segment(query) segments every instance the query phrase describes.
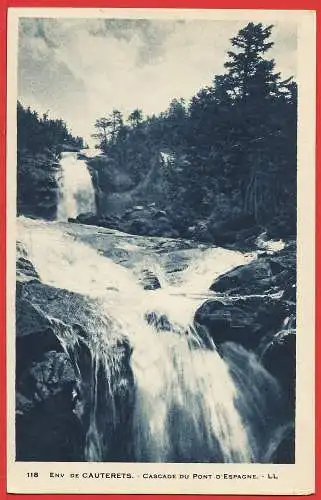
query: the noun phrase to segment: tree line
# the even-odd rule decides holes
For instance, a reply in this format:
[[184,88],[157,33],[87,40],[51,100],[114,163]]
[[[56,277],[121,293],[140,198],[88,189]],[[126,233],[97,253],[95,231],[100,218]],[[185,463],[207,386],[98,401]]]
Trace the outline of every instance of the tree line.
[[69,131],[65,122],[61,119],[50,119],[47,113],[40,115],[29,107],[24,107],[18,100],[17,105],[17,146],[18,152],[42,153],[45,149],[60,153],[64,147],[69,148],[80,149],[84,146],[82,137],[74,137]]

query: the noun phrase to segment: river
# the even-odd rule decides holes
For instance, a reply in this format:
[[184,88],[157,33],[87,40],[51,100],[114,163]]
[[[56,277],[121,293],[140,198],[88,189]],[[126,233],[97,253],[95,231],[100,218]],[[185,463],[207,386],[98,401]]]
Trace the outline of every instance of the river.
[[[226,343],[220,350],[193,321],[195,312],[204,301],[216,294],[209,292],[209,287],[216,277],[230,269],[256,258],[255,254],[248,254],[188,241],[128,235],[118,231],[66,222],[69,217],[75,217],[81,212],[95,212],[94,192],[85,161],[77,159],[76,153],[65,153],[62,159],[61,193],[57,221],[51,222],[20,217],[18,221],[19,240],[23,243],[43,283],[74,292],[99,301],[103,314],[111,320],[113,338],[127,338],[132,350],[131,363],[135,384],[135,400],[133,412],[131,435],[134,453],[133,460],[139,462],[206,462],[235,463],[270,462],[271,437],[280,434],[283,423],[277,419],[281,395],[277,382],[262,366],[256,356],[236,344]],[[89,461],[104,461],[105,452],[102,446],[101,409],[93,404],[87,432],[85,458]],[[111,333],[107,329],[99,333],[108,348]],[[157,280],[157,287],[145,286],[150,277]],[[107,362],[105,366],[107,381],[113,375]],[[107,385],[112,392],[112,382]],[[93,384],[99,383],[94,376]],[[101,355],[98,350],[93,356]]]

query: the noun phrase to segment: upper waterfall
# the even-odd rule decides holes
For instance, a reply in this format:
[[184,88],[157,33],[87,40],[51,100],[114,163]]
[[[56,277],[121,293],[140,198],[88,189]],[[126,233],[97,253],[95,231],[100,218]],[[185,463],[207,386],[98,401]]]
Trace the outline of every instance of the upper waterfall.
[[57,211],[57,219],[61,221],[66,221],[70,218],[75,218],[81,213],[96,213],[95,193],[90,173],[84,160],[78,159],[76,152],[64,152],[60,161],[61,170],[58,181],[59,183],[59,197]]

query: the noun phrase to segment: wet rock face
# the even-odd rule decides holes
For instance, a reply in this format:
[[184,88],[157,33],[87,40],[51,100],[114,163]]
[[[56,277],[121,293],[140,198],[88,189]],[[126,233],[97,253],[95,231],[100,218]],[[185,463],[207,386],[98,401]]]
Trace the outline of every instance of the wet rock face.
[[296,310],[296,258],[295,245],[291,244],[282,250],[271,255],[260,257],[246,265],[237,267],[216,279],[210,289],[215,292],[224,293],[224,298],[206,301],[196,312],[195,321],[208,329],[215,342],[233,341],[238,342],[250,349],[258,349],[261,353],[277,333],[283,329],[285,323],[290,319],[293,326]]
[[55,219],[57,213],[58,193],[57,171],[59,170],[59,165],[57,156],[51,151],[47,150],[42,153],[32,154],[25,152],[20,153],[18,157],[18,169],[17,173],[18,179],[17,207],[19,216],[21,214],[34,217],[40,217],[49,220]]
[[81,461],[86,459],[86,449],[91,411],[96,400],[95,420],[102,437],[101,460],[116,460],[129,454],[126,433],[129,429],[134,397],[134,383],[130,365],[131,347],[121,335],[114,339],[112,335],[112,319],[103,316],[97,304],[80,295],[42,284],[32,264],[23,262],[23,268],[19,265],[16,304],[16,459],[24,461]]
[[21,376],[31,363],[41,361],[44,354],[50,351],[62,352],[63,348],[56,335],[50,323],[47,319],[40,311],[36,310],[32,304],[27,300],[18,297],[16,303],[16,370],[18,378]]
[[44,352],[42,359],[31,363],[17,379],[16,390],[16,459],[26,461],[72,461],[81,459],[83,455],[84,432],[80,421],[73,412],[74,406],[72,392],[77,382],[76,375],[69,358],[65,353],[53,351]]
[[295,330],[290,329],[288,330],[282,330],[273,335],[270,341],[266,346],[261,356],[261,360],[263,364],[274,376],[279,382],[284,391],[284,396],[290,412],[294,415],[295,409],[295,392],[296,370],[296,339]]

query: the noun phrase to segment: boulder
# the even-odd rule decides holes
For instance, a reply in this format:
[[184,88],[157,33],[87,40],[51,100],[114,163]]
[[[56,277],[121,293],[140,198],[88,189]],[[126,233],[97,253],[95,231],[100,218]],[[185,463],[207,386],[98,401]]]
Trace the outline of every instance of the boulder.
[[156,312],[147,312],[145,316],[146,321],[149,325],[153,325],[157,331],[172,331],[172,325],[168,318],[165,314],[161,314]]
[[230,294],[240,294],[244,295],[263,294],[272,291],[283,290],[287,290],[288,296],[294,298],[293,288],[295,287],[296,277],[296,256],[295,245],[291,244],[282,250],[276,252],[271,256],[264,253],[255,260],[246,265],[239,266],[228,272],[222,275],[211,285],[210,290],[217,292],[226,292]]
[[248,215],[235,213],[234,216],[231,216],[231,207],[229,202],[224,211],[224,214],[221,214],[221,220],[217,220],[217,213],[211,215],[208,221],[208,229],[212,236],[212,240],[217,245],[221,246],[234,247],[237,249],[253,249],[254,245],[254,241],[257,235],[260,230],[253,217]]
[[141,207],[141,211],[133,210],[126,214],[125,220],[121,226],[121,230],[134,234],[149,236],[153,236],[173,238],[178,237],[178,233],[173,225],[173,221],[167,216],[166,212],[160,210],[156,211],[154,207]]
[[153,214],[153,218],[155,219],[159,219],[163,218],[167,219],[168,215],[166,212],[167,211],[161,210],[156,210]]
[[91,225],[104,227],[110,229],[121,229],[119,220],[120,221],[119,217],[115,216],[102,216],[92,213],[83,213],[74,218],[68,218],[68,222],[85,224],[87,225]]
[[154,312],[149,312],[145,314],[145,318],[147,322],[149,325],[153,325],[155,329],[159,332],[172,332],[181,334],[182,332],[182,327],[170,321],[166,315],[158,312],[152,311]]
[[82,213],[77,216],[77,220],[79,223],[91,225],[96,225],[96,224],[98,221],[98,216],[94,213]]
[[216,344],[219,344],[226,341],[233,341],[245,345],[249,344],[252,345],[255,340],[255,334],[253,337],[253,327],[254,320],[253,315],[253,311],[248,311],[234,304],[227,305],[217,300],[209,300],[204,303],[196,312],[194,319],[196,325],[200,325],[205,328]]
[[206,329],[207,334],[212,338],[217,345],[226,342],[234,342],[240,344],[245,348],[254,350],[258,348],[262,340],[269,332],[276,333],[280,328],[288,313],[287,307],[282,303],[276,300],[270,299],[263,300],[259,297],[247,297],[224,302],[220,300],[207,300],[196,312],[194,318],[197,330],[199,330],[198,325]]
[[143,269],[142,273],[141,274],[140,281],[143,286],[144,290],[155,290],[161,288],[161,285],[158,278],[157,277],[153,272],[147,269]]
[[127,227],[127,231],[131,234],[142,235],[149,235],[152,231],[153,227],[150,221],[146,219],[140,218],[135,218],[134,220],[130,221]]
[[210,290],[217,292],[228,292],[228,293],[248,295],[263,293],[274,285],[273,277],[274,277],[269,260],[261,258],[253,261],[246,265],[239,266],[228,272],[222,275],[211,285]]

